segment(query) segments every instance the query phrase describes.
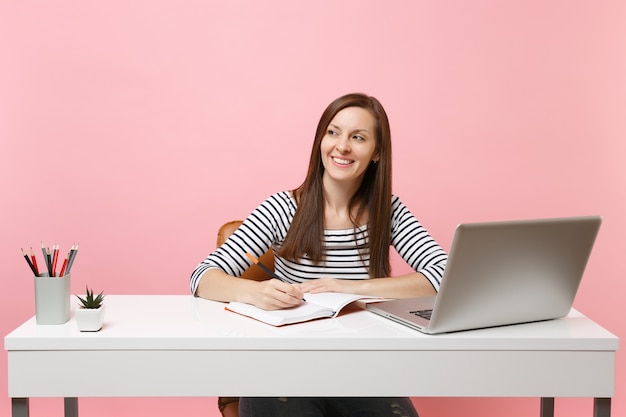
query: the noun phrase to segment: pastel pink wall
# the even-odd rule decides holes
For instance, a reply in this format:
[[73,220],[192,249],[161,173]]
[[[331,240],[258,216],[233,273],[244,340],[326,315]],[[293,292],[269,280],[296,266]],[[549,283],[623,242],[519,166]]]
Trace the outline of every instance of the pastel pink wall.
[[[58,242],[63,249],[78,241],[82,247],[73,270],[72,292],[81,292],[86,284],[109,293],[187,294],[190,270],[214,247],[215,231],[222,220],[245,216],[269,193],[298,186],[304,175],[314,128],[325,105],[344,92],[362,91],[379,97],[390,115],[394,140],[394,189],[446,248],[456,225],[463,221],[602,214],[605,219],[575,306],[618,336],[626,335],[624,237],[626,230],[626,175],[623,167],[626,153],[626,3],[619,1],[416,1],[394,2],[366,1],[267,2],[245,1],[1,1],[0,10],[0,275],[2,279],[0,333],[5,335],[34,313],[32,280],[19,249]],[[217,416],[214,399],[81,399],[81,414],[92,416],[170,415]],[[537,399],[425,399],[415,399],[422,417],[448,415],[517,417],[538,411]],[[614,415],[626,415],[626,380],[622,351],[618,353]],[[590,416],[591,399],[557,400],[557,416]],[[61,415],[61,402],[56,398],[31,400],[32,416]],[[5,352],[0,363],[0,393],[7,392]],[[9,413],[10,399],[0,394],[0,415]]]

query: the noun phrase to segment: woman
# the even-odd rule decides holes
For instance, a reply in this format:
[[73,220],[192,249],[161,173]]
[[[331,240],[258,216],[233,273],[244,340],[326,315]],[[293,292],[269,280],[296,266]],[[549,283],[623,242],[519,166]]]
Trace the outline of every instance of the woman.
[[[241,301],[266,309],[282,309],[301,304],[304,293],[341,292],[396,298],[434,295],[438,289],[447,258],[446,254],[400,200],[391,194],[391,137],[387,115],[377,99],[361,94],[348,94],[333,101],[324,111],[317,127],[306,178],[301,186],[294,190],[276,193],[258,206],[226,242],[197,266],[191,277],[191,292],[197,296],[218,301]],[[314,416],[417,416],[409,398],[245,398],[240,401],[241,416],[307,415]],[[247,252],[258,257],[271,247],[274,253],[276,273],[280,278],[260,282],[233,278],[241,275],[251,264]],[[389,254],[391,244],[415,272],[401,276],[391,277]]]

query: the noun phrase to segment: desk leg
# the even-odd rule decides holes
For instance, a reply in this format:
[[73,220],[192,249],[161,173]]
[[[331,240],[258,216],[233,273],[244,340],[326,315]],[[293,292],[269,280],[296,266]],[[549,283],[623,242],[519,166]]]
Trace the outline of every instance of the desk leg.
[[540,408],[541,406],[540,416],[543,417],[554,417],[554,398],[550,397],[542,397],[541,399],[541,403]]
[[12,398],[12,417],[29,417],[29,398]]
[[611,398],[594,398],[594,417],[610,417],[611,411]]
[[67,397],[65,398],[64,399],[64,408],[65,412],[64,413],[65,417],[78,417],[78,399],[75,397]]

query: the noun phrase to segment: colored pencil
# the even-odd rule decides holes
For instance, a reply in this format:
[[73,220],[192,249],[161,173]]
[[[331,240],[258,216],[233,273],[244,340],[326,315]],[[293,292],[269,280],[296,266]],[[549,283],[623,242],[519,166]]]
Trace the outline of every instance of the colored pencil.
[[31,246],[30,248],[31,260],[35,269],[36,275],[39,276],[39,270],[35,255],[33,250]]
[[52,258],[53,256],[52,263],[52,272],[51,276],[56,276],[56,268],[58,259],[59,245],[57,244],[52,246]]
[[74,244],[71,249],[69,254],[68,255],[68,265],[67,265],[65,273],[69,275],[71,268],[73,265],[75,257],[76,257],[79,246],[78,244]]
[[65,258],[60,271],[59,276],[59,277],[63,277],[65,274],[66,268],[68,264],[69,257],[69,253],[68,254]]
[[37,270],[35,268],[31,260],[27,254],[25,253],[23,249],[22,248],[22,253],[30,268],[35,275],[36,276],[38,276]]
[[46,267],[49,271],[49,266],[47,260],[46,248],[45,247],[43,241],[41,243],[41,248],[43,255],[45,265],[46,263]]

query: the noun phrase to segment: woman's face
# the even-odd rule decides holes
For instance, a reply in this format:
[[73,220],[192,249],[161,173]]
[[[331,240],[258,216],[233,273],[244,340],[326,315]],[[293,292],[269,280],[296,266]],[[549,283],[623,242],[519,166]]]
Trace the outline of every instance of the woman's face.
[[375,121],[374,117],[369,111],[359,107],[348,107],[338,112],[331,121],[321,142],[320,148],[322,162],[325,168],[324,175],[336,181],[360,183],[367,168],[372,160],[378,160],[376,152]]

